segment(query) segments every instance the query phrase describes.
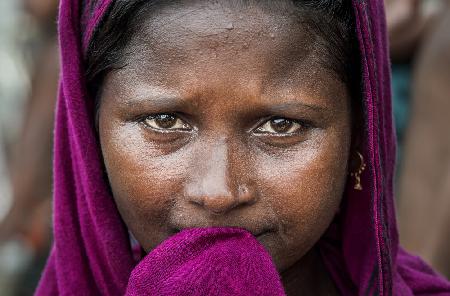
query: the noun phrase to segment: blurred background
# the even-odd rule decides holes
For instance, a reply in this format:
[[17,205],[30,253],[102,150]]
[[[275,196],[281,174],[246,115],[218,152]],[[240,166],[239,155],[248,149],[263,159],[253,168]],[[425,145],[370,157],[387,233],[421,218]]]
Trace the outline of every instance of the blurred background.
[[[56,35],[56,19],[58,0],[0,0],[0,294],[5,296],[14,295],[32,295],[47,257],[51,243],[51,179],[53,112],[56,98],[58,74],[58,53]],[[398,218],[402,244],[408,251],[421,256],[439,272],[449,278],[450,274],[450,0],[385,0],[386,5],[392,61],[394,110],[399,142],[398,164],[396,182]]]

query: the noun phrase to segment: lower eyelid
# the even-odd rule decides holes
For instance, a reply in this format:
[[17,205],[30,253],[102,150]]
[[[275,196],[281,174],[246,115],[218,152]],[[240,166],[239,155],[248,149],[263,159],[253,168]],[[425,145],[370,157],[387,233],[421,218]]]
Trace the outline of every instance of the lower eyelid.
[[263,150],[272,149],[276,149],[277,151],[280,149],[284,150],[289,149],[293,149],[299,145],[303,145],[310,140],[310,136],[306,135],[294,135],[296,136],[288,135],[275,135],[261,136],[259,135],[255,137],[255,141],[252,141],[256,147],[258,147]]
[[192,131],[192,129],[187,129],[175,128],[167,129],[157,128],[149,126],[144,123],[141,123],[142,127],[150,130],[157,133],[188,133]]
[[272,133],[266,132],[268,133],[264,133],[260,132],[262,133],[256,133],[254,134],[258,137],[275,138],[281,139],[284,138],[290,138],[301,137],[305,135],[301,132],[287,133]]

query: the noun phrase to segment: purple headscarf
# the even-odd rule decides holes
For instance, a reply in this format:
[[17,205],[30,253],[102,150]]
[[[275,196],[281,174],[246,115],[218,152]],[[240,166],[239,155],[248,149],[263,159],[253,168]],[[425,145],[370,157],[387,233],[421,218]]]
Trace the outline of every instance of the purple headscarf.
[[[88,96],[84,75],[84,55],[92,34],[114,0],[61,0],[59,30],[62,70],[55,129],[54,190],[54,245],[36,294],[41,295],[273,295],[284,295],[280,279],[267,252],[250,234],[242,230],[227,228],[197,229],[184,231],[167,240],[140,261],[134,259],[127,228],[121,219],[104,177],[101,154],[94,129],[94,102]],[[341,211],[318,244],[327,268],[341,294],[346,295],[450,295],[450,284],[436,274],[418,258],[409,255],[399,247],[394,208],[393,187],[396,141],[392,123],[389,62],[383,0],[353,0],[354,11],[361,58],[365,131],[365,148],[362,152],[367,163],[367,169],[363,176],[364,191],[358,192],[349,187],[346,191]]]

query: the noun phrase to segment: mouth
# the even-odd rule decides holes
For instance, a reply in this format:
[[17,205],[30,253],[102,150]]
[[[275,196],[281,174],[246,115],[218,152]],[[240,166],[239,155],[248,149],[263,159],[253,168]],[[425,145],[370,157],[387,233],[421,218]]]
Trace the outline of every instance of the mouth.
[[[240,228],[245,230],[252,234],[255,238],[259,240],[266,236],[267,235],[274,232],[274,230],[272,229],[266,229],[258,231],[252,231],[251,229],[243,227],[227,226],[222,226],[225,227],[229,227]],[[170,235],[174,235],[186,229],[197,228],[204,228],[211,227],[213,226],[209,226],[205,227],[187,227],[175,228],[171,228],[170,233]]]

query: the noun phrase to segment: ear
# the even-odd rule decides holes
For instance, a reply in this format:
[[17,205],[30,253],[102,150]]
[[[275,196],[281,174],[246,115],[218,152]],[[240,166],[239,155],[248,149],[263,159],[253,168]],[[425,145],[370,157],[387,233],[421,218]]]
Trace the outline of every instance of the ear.
[[361,160],[357,152],[358,152],[364,155],[364,152],[365,126],[363,118],[363,112],[359,106],[353,106],[352,111],[352,132],[350,153],[348,162],[348,166],[349,174],[356,171],[360,168],[361,164]]
[[350,152],[348,162],[348,173],[349,175],[352,173],[357,172],[361,165],[361,160],[357,152],[362,153],[358,146],[353,146],[352,144],[352,148],[351,147]]

